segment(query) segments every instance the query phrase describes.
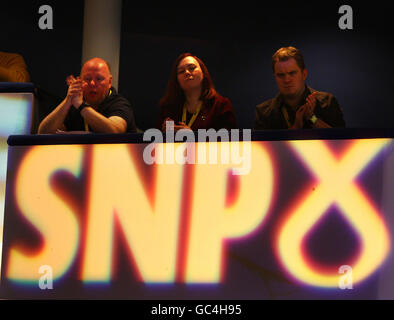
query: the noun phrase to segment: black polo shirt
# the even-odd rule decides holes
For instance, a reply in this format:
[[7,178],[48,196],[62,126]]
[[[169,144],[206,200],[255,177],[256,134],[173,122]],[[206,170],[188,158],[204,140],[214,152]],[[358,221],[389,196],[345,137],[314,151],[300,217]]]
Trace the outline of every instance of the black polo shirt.
[[[118,94],[114,88],[112,87],[109,95],[105,99],[98,107],[96,110],[98,112],[107,118],[113,116],[117,116],[122,118],[126,121],[127,125],[127,132],[136,132],[136,126],[132,108],[128,100],[122,96]],[[85,131],[85,126],[83,117],[80,114],[78,110],[73,107],[71,107],[69,112],[64,122],[67,131]],[[90,127],[88,131],[93,131]]]

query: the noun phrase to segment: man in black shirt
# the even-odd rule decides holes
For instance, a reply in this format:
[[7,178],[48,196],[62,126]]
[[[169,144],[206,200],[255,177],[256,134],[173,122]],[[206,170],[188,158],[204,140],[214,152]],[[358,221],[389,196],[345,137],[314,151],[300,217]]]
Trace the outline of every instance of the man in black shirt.
[[272,61],[272,66],[279,93],[275,98],[265,101],[257,106],[254,127],[255,130],[270,129],[286,129],[319,128],[345,127],[345,123],[342,110],[334,96],[329,93],[317,91],[305,85],[308,72],[305,66],[303,58],[299,50],[293,47],[280,48],[273,56]]
[[76,78],[69,76],[67,80],[69,87],[66,98],[40,123],[38,133],[56,133],[66,131],[88,131],[100,133],[116,133],[135,132],[136,128],[132,110],[128,101],[123,97],[117,94],[115,89],[112,86],[112,76],[107,62],[99,58],[93,58],[84,64],[81,71],[81,76]]

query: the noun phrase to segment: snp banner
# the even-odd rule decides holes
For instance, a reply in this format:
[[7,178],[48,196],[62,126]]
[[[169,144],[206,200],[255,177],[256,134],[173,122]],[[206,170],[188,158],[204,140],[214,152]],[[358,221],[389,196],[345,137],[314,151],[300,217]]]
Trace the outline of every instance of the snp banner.
[[392,253],[394,225],[394,139],[372,139],[268,141],[207,143],[109,144],[81,144],[10,146],[9,151],[1,292],[2,298],[60,298],[203,299],[394,299],[394,261]]
[[[7,167],[7,148],[8,150],[7,140],[8,136],[14,134],[30,134],[34,95],[32,92],[1,92],[5,89],[0,87],[0,167],[0,253],[2,249],[3,227],[3,219],[5,194]],[[9,90],[15,89],[18,84],[11,84]],[[1,263],[1,254],[0,256],[0,265]],[[23,84],[25,86],[29,85]]]

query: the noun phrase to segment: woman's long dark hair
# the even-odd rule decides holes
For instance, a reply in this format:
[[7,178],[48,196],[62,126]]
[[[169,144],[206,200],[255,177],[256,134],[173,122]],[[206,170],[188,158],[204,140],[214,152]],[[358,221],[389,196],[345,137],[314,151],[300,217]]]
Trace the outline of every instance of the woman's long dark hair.
[[166,106],[177,107],[182,106],[185,102],[185,96],[183,90],[180,86],[177,77],[177,72],[178,66],[183,59],[190,56],[197,60],[199,64],[203,74],[202,86],[201,95],[200,99],[205,102],[215,97],[217,93],[215,89],[210,75],[205,65],[202,60],[195,56],[190,53],[184,53],[179,55],[174,64],[171,71],[170,76],[164,96],[160,99],[159,104],[162,107]]

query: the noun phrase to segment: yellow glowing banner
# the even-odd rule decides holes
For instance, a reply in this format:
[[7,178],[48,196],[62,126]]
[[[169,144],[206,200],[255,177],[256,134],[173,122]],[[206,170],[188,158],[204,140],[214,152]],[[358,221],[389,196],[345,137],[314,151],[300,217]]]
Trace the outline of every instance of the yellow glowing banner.
[[[13,284],[34,287],[40,279],[39,269],[46,265],[51,268],[54,283],[78,281],[85,285],[108,284],[121,280],[119,275],[126,271],[135,282],[149,284],[226,284],[238,275],[233,269],[235,259],[245,266],[255,265],[255,269],[264,264],[264,256],[291,283],[323,288],[337,288],[342,275],[337,269],[345,264],[351,267],[353,286],[362,282],[375,273],[387,258],[391,247],[391,232],[378,202],[380,194],[372,196],[363,188],[378,177],[372,171],[381,172],[381,167],[392,157],[392,139],[365,139],[331,142],[318,140],[285,142],[237,142],[182,144],[158,144],[154,146],[142,144],[55,145],[41,146],[15,146],[10,148],[11,164],[7,186],[6,232],[3,277],[6,287],[13,288]],[[335,263],[325,264],[309,252],[308,238],[319,225],[332,214],[339,215],[356,240],[350,256]],[[155,161],[148,161],[142,156],[148,149]],[[215,161],[207,161],[211,152],[215,152]],[[243,154],[237,157],[229,156],[233,150]],[[270,254],[264,253],[268,246],[272,249]],[[185,161],[175,161],[181,154]],[[13,232],[14,228],[28,232]],[[165,158],[170,153],[174,153],[174,157]],[[126,266],[118,261],[128,261]]]
[[[22,84],[26,91],[26,92],[14,91],[21,83],[10,83],[9,85],[8,92],[0,92],[0,253],[2,250],[3,228],[3,220],[5,197],[5,192],[7,168],[7,139],[9,135],[16,134],[29,134],[31,127],[34,95],[32,94],[33,85],[24,83]],[[1,254],[0,256],[0,266],[1,264]],[[4,85],[2,90],[5,90]]]

